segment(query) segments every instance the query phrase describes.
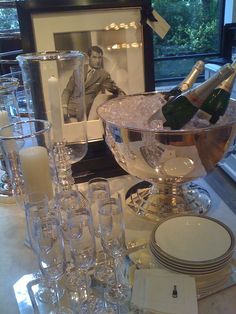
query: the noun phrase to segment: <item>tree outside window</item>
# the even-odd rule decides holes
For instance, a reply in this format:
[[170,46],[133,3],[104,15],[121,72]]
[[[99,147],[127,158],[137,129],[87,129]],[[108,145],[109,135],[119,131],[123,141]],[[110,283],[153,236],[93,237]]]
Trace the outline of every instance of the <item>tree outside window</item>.
[[156,59],[167,57],[183,56],[183,60],[170,61],[161,61],[157,60],[155,67],[156,78],[175,77],[185,76],[191,68],[194,62],[200,58],[185,59],[184,56],[199,54],[219,53],[220,46],[221,4],[221,0],[153,0],[153,6],[167,21],[171,25],[171,29],[163,40],[154,34],[154,55]]

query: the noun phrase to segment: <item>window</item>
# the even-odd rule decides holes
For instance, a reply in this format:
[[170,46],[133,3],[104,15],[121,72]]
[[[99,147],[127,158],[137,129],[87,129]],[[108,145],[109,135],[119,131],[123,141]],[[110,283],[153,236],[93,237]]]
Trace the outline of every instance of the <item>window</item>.
[[157,10],[160,15],[164,17],[171,26],[171,29],[163,40],[154,34],[154,52],[155,70],[156,86],[171,85],[175,85],[183,79],[191,69],[194,63],[198,60],[205,60],[220,54],[221,35],[223,24],[224,4],[225,0],[153,0],[153,7]]
[[3,36],[4,32],[5,34],[13,32],[19,32],[19,26],[17,14],[17,11],[15,7],[15,3],[16,2],[8,0],[10,1],[0,1],[0,31]]
[[[221,35],[223,24],[223,19],[225,0],[153,0],[153,6],[168,22],[171,26],[170,31],[163,40],[154,34],[154,57],[156,86],[175,85],[183,79],[190,70],[195,62],[200,59],[205,60],[220,54],[220,49]],[[11,51],[21,49],[19,27],[15,5],[15,1],[0,0],[0,52]]]
[[0,1],[0,75],[7,73],[11,71],[11,67],[15,65],[14,60],[16,56],[21,50],[21,43],[19,27],[17,12],[15,5],[15,1]]

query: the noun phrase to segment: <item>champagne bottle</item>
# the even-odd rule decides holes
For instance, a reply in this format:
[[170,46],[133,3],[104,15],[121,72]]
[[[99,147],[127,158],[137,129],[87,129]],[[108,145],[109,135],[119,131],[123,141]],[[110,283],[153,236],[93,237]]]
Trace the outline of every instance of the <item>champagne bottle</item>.
[[190,121],[195,114],[216,86],[231,75],[234,71],[233,67],[229,64],[226,64],[214,75],[200,85],[178,96],[173,100],[169,100],[161,109],[163,117],[162,116],[162,120],[166,121],[163,124],[164,127],[169,127],[172,129],[179,129],[183,127],[188,121]]
[[225,112],[227,108],[230,98],[230,96],[236,76],[236,62],[235,62],[231,65],[234,69],[234,73],[229,77],[217,86],[210,95],[209,95],[204,103],[201,108],[202,117],[208,118],[206,116],[210,115],[210,120],[208,117],[210,124],[215,124],[218,120]]
[[191,88],[192,86],[196,81],[198,77],[202,72],[204,68],[204,62],[200,60],[195,63],[190,72],[182,82],[178,85],[169,91],[165,93],[164,98],[164,99],[168,101],[170,98],[173,99],[172,97],[174,97],[174,98]]

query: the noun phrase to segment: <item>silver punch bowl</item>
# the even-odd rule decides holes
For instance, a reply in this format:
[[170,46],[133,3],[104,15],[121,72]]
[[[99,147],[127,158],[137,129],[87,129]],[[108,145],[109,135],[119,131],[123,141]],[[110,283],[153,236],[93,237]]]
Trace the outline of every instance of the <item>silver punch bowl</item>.
[[180,130],[172,130],[161,127],[161,121],[154,119],[156,113],[165,102],[162,93],[153,92],[115,98],[104,103],[98,107],[97,112],[104,124],[105,134],[105,140],[119,165],[128,173],[143,180],[129,189],[126,195],[126,202],[135,213],[146,218],[154,220],[180,213],[205,214],[212,204],[208,191],[192,181],[205,176],[215,168],[218,162],[235,149],[233,145],[236,131],[236,102],[231,100],[224,116],[214,125],[209,125],[208,121],[202,119],[200,110],[191,121]]

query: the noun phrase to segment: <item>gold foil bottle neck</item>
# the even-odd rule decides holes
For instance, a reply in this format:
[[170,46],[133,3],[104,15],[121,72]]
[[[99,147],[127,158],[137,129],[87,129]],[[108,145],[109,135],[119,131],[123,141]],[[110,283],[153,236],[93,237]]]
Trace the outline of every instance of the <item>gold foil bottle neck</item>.
[[234,68],[234,73],[229,77],[221,83],[220,82],[219,86],[216,88],[223,89],[228,92],[230,93],[233,87],[234,82],[236,77],[236,62],[235,60],[233,64],[232,65],[233,70]]
[[217,71],[219,72],[216,73],[206,81],[200,85],[193,89],[188,92],[185,93],[185,95],[190,101],[192,100],[193,105],[196,105],[197,107],[201,107],[201,106],[205,100],[218,85],[227,78],[233,73],[234,73],[234,69],[230,64],[226,64]]
[[181,90],[183,92],[187,90],[192,87],[192,86],[196,81],[198,77],[202,72],[204,68],[204,62],[200,60],[199,59],[194,65],[191,71],[184,80],[180,83],[179,87]]

